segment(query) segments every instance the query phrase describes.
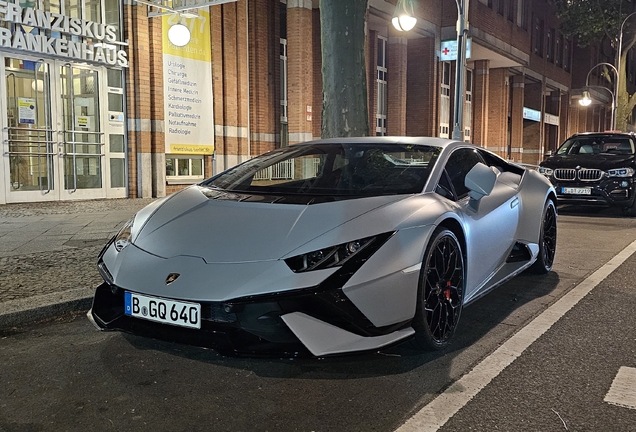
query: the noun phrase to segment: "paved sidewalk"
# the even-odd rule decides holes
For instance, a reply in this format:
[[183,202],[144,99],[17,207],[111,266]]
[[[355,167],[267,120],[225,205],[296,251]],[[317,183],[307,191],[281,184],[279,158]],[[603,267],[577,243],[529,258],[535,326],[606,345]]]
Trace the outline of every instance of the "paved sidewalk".
[[97,255],[108,239],[137,211],[155,199],[115,199],[90,201],[16,204],[0,205],[0,330],[56,316],[72,310],[89,308],[94,289],[102,281],[95,264]]

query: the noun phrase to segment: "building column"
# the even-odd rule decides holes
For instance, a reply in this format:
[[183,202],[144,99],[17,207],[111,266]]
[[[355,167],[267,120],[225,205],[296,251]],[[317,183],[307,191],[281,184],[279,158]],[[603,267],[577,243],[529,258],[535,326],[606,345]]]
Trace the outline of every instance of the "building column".
[[377,120],[376,118],[377,108],[377,99],[378,95],[377,88],[377,69],[378,43],[378,32],[374,30],[369,30],[367,33],[366,45],[365,50],[367,74],[367,102],[368,110],[369,132],[370,137],[376,135]]
[[[407,65],[406,108],[406,136],[439,136],[439,97],[440,91],[439,62],[435,50],[435,37],[424,37],[426,38],[410,39],[407,46],[407,54],[408,58]],[[393,72],[389,70],[389,78]]]
[[391,136],[402,136],[406,134],[407,78],[407,39],[400,37],[389,36],[387,51],[387,68],[388,72],[387,87],[387,134]]
[[287,33],[288,55],[288,117],[289,143],[291,144],[307,141],[313,139],[313,17],[311,0],[287,0]]
[[489,69],[489,90],[488,113],[488,120],[487,139],[482,145],[487,149],[505,157],[507,151],[509,99],[509,70],[506,68]]
[[317,8],[312,10],[313,20],[313,40],[312,44],[313,48],[313,100],[311,120],[312,124],[313,139],[319,139],[321,136],[322,110],[323,87],[322,84],[322,50],[321,37],[320,14],[320,9]]
[[163,76],[163,52],[162,19],[159,18],[149,19],[149,42],[151,69],[150,73],[151,99],[155,102],[150,106],[151,126],[151,153],[152,175],[152,197],[161,197],[166,196],[166,168],[165,145],[164,83]]
[[[279,13],[280,3],[266,0],[249,0],[248,8],[249,54],[249,108],[250,146],[251,154],[258,155],[277,147],[278,135],[280,124],[280,79],[279,28],[280,24]],[[271,71],[275,73],[266,73]]]
[[525,76],[523,75],[513,75],[510,80],[512,85],[511,116],[510,150],[510,152],[507,156],[514,161],[521,161],[523,150],[523,128],[524,124],[523,115],[524,98]]
[[129,62],[129,70],[127,74],[126,86],[128,114],[128,154],[129,198],[152,197],[152,166],[151,147],[152,143],[151,130],[151,111],[148,97],[151,93],[149,38],[149,19],[147,15],[147,6],[139,4],[135,5],[124,5],[124,24],[127,34],[131,35],[128,50],[131,55]]
[[249,84],[247,18],[247,0],[238,0],[237,2],[227,3],[210,8],[210,17],[214,106],[215,142],[215,156],[213,172],[217,173],[247,160],[250,156],[249,119]]
[[566,93],[562,93],[560,98],[559,121],[559,144],[563,143],[570,135],[570,124],[568,120],[570,116],[570,108],[569,103],[570,99],[570,95]]
[[[540,154],[542,154],[542,134],[541,121],[524,120],[524,125],[523,148],[523,153],[521,162],[531,164],[537,164],[540,159]],[[529,84],[526,84],[524,93],[525,105],[527,107],[541,112],[542,117],[544,112],[542,101],[544,92],[544,85],[541,81]]]
[[490,84],[489,73],[490,69],[489,60],[481,60],[475,61],[474,68],[473,108],[473,144],[480,146],[485,147],[488,139],[489,101]]

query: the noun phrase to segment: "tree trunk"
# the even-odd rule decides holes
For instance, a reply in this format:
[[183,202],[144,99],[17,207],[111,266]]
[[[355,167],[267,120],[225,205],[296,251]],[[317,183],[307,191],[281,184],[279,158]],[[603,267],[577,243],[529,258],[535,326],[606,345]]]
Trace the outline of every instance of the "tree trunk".
[[321,39],[322,49],[323,105],[321,130],[323,138],[355,136],[369,136],[365,51],[365,23],[368,0],[320,0]]
[[630,50],[636,43],[636,33],[633,33],[631,37],[627,42],[623,44],[620,61],[620,69],[618,72],[621,78],[619,81],[619,87],[617,91],[616,129],[625,132],[630,131],[630,122],[632,118],[632,113],[636,104],[636,94],[629,94],[627,83],[628,78],[626,73],[627,67],[627,55]]

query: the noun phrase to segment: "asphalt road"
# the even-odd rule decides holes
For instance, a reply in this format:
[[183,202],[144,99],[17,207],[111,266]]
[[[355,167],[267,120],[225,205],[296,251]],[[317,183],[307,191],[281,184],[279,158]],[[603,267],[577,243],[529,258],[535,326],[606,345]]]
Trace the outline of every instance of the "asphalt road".
[[[636,219],[623,218],[616,212],[581,213],[576,209],[560,209],[558,248],[554,271],[546,276],[521,275],[465,309],[454,344],[445,351],[421,354],[404,344],[377,353],[311,360],[225,358],[213,351],[153,341],[117,333],[100,333],[81,315],[0,334],[0,431],[97,430],[314,431],[393,431],[533,319],[636,239]],[[441,431],[563,431],[636,431],[636,410],[608,404],[603,400],[621,366],[636,367],[636,321],[635,257],[631,257],[560,320],[443,426]]]

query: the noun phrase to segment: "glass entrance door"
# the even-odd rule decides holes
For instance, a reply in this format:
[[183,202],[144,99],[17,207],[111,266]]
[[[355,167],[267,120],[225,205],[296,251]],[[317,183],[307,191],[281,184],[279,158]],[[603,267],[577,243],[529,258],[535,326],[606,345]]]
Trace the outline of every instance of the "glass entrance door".
[[5,139],[4,166],[7,194],[12,196],[39,195],[41,199],[55,199],[51,193],[55,188],[55,166],[56,144],[52,121],[50,97],[50,65],[42,61],[31,61],[8,58],[5,61],[5,99],[4,103],[5,119],[4,133]]
[[98,73],[94,69],[76,67],[67,64],[60,67],[60,94],[62,122],[62,152],[60,156],[63,161],[63,186],[66,194],[74,194],[87,198],[95,197],[97,191],[103,191],[103,159],[105,155],[103,151],[104,142],[101,127]]
[[121,161],[124,144],[114,153],[106,148],[105,143],[115,131],[122,138],[121,124],[109,127],[108,110],[102,108],[108,100],[101,95],[108,94],[106,82],[106,68],[73,65],[56,61],[4,57],[2,64],[4,79],[0,86],[5,96],[0,102],[2,106],[3,157],[1,186],[4,182],[4,201],[11,202],[47,201],[99,198],[125,196],[125,185],[120,181],[113,183],[109,157],[117,157],[116,163]]

